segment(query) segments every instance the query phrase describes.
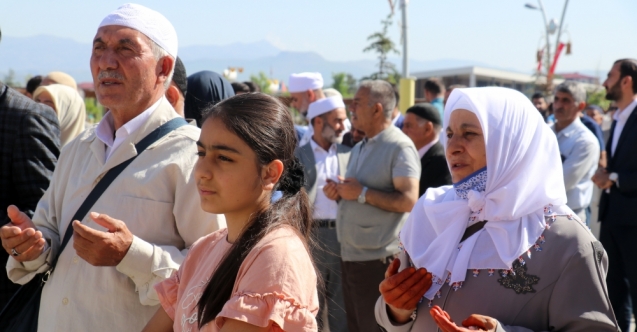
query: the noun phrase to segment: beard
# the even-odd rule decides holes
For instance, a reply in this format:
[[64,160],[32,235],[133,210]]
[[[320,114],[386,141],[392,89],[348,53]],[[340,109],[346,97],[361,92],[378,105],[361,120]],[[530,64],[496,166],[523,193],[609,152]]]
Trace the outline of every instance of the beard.
[[611,100],[614,101],[620,100],[622,97],[622,92],[620,86],[620,80],[618,80],[607,92],[606,96],[605,96],[607,100]]
[[332,144],[336,143],[337,144],[341,144],[343,140],[343,135],[340,134],[335,131],[329,124],[325,123],[325,126],[323,127],[321,135]]

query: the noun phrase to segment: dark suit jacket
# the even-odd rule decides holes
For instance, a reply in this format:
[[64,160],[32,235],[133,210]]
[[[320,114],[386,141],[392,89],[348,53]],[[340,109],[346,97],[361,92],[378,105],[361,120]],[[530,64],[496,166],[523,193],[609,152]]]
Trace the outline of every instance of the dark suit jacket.
[[429,149],[421,159],[421,165],[422,169],[421,174],[419,192],[419,196],[422,196],[429,187],[438,187],[451,184],[452,182],[450,173],[446,159],[444,149],[440,143],[436,143]]
[[[6,210],[9,205],[14,205],[31,217],[35,210],[37,204],[47,188],[60,152],[60,134],[59,123],[55,111],[49,107],[35,102],[0,82],[0,224],[3,225],[9,222]],[[0,262],[2,269],[0,276],[0,307],[3,307],[17,287],[7,277],[4,267],[8,259],[8,255],[4,250],[0,250]]]
[[[300,160],[304,167],[305,183],[304,189],[305,188],[311,203],[314,204],[317,191],[316,183],[317,177],[316,162],[312,148],[311,143],[308,143],[303,146],[296,149],[295,156]],[[339,176],[345,177],[346,172],[349,161],[351,148],[341,144],[337,144],[337,156],[339,167]]]
[[614,155],[611,154],[611,149],[616,121],[613,122],[606,148],[608,158],[608,163],[607,167],[608,173],[617,172],[619,187],[614,184],[610,189],[610,193],[603,191],[600,202],[600,221],[616,225],[628,225],[637,226],[637,108],[635,108],[629,117],[621,133]]

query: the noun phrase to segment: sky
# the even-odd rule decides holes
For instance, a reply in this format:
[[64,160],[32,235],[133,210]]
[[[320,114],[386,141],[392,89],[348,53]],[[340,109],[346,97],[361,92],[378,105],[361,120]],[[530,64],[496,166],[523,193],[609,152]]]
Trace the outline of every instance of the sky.
[[[361,51],[368,45],[367,36],[381,29],[381,22],[390,12],[389,0],[232,0],[228,1],[210,0],[136,0],[141,4],[161,12],[173,23],[178,34],[180,46],[203,45],[219,45],[267,40],[282,50],[297,51],[313,51],[332,61],[372,59],[375,55]],[[537,5],[537,0],[410,0],[408,7],[408,24],[409,58],[420,60],[456,59],[469,60],[530,73],[536,65],[536,52],[543,43],[544,22],[540,11],[524,8],[526,1]],[[557,71],[598,70],[603,73],[610,68],[614,60],[626,57],[637,58],[637,0],[570,0],[567,9],[562,40],[572,42],[572,55],[561,57]],[[20,1],[0,0],[0,26],[5,36],[21,37],[45,34],[68,38],[85,43],[90,43],[102,18],[122,4],[122,0],[87,1],[83,0],[40,0]],[[543,0],[547,16],[559,21],[565,0]],[[397,5],[395,19],[390,29],[391,36],[397,44],[401,38],[398,23],[401,16]]]

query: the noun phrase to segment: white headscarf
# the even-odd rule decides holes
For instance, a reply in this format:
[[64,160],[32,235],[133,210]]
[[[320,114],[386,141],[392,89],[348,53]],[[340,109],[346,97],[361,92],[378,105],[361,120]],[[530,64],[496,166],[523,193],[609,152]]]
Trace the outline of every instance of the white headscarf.
[[51,85],[38,87],[34,92],[34,99],[38,97],[43,91],[47,91],[51,96],[55,107],[60,126],[60,140],[61,146],[64,146],[85,130],[86,112],[84,101],[76,90],[65,85],[59,84],[53,84]]
[[[465,109],[475,114],[479,120],[483,130],[486,148],[487,166],[486,189],[482,192],[470,191],[467,199],[460,198],[452,186],[429,189],[416,204],[400,234],[402,244],[416,266],[425,268],[434,275],[434,284],[424,296],[431,300],[448,277],[451,284],[464,282],[468,269],[510,269],[513,262],[529,250],[542,234],[546,226],[543,207],[551,205],[554,214],[573,213],[566,206],[566,197],[560,155],[556,137],[529,100],[520,92],[504,88],[480,88],[454,89],[449,98],[444,112],[444,129],[448,126],[451,113],[458,109]],[[488,221],[482,229],[458,246],[466,228],[482,219]]]

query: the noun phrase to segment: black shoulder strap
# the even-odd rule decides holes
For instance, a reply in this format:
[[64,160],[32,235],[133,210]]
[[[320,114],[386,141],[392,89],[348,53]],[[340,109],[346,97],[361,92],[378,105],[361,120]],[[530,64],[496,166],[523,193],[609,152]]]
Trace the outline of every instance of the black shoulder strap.
[[487,222],[488,221],[480,221],[466,228],[466,229],[460,241],[460,243],[461,243],[475,233],[482,229]]
[[82,220],[102,194],[124,169],[147,148],[161,138],[170,132],[184,125],[188,124],[183,118],[179,117],[171,120],[163,124],[145,137],[135,145],[137,151],[137,155],[129,159],[110,169],[102,178],[92,190],[81,205],[71,220],[66,230],[64,237],[57,255],[52,262],[52,269],[54,268],[59,257],[70,240],[73,233],[73,229],[72,224],[73,220]]

